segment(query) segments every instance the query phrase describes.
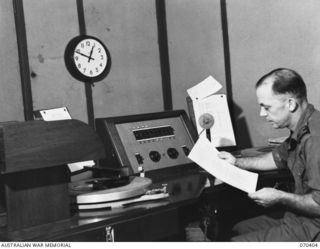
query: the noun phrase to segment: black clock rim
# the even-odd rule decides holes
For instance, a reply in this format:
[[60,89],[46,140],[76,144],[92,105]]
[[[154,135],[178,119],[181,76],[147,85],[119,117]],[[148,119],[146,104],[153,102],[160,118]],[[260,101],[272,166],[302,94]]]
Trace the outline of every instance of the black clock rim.
[[[103,42],[99,39],[93,36],[87,35],[80,35],[71,39],[67,45],[65,50],[64,57],[65,64],[67,69],[72,76],[78,80],[86,83],[90,83],[97,82],[102,80],[107,76],[110,71],[112,62],[110,53],[108,49]],[[78,69],[75,64],[73,58],[74,53],[74,49],[83,39],[93,39],[100,43],[104,48],[106,52],[108,58],[106,67],[105,68],[102,73],[96,76],[91,77],[83,75]]]

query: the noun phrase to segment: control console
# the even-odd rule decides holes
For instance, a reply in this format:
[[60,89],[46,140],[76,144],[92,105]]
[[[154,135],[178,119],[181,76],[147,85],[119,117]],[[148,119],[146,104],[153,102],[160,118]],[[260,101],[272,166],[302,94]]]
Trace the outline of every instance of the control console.
[[107,118],[100,118],[96,119],[96,129],[103,141],[106,149],[107,157],[101,161],[100,165],[111,165],[111,167],[129,167],[133,174],[193,163],[187,157],[195,142],[197,136],[196,132],[186,114],[184,110],[179,110],[175,111],[170,111],[154,113],[135,115]]

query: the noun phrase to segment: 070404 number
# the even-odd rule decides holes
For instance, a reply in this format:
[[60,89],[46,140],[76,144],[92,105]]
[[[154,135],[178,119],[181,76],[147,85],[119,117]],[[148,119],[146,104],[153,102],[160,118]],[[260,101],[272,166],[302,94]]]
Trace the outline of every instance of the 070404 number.
[[318,247],[318,243],[314,242],[301,242],[303,243],[299,243],[300,247],[305,248],[313,248]]

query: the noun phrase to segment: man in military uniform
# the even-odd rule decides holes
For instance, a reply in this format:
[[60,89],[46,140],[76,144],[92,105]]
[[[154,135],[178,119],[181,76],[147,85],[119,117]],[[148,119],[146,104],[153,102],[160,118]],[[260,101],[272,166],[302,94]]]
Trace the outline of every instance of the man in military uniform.
[[248,196],[258,204],[267,207],[277,204],[284,206],[287,210],[282,218],[276,219],[266,216],[261,216],[242,221],[234,226],[233,231],[236,235],[231,241],[312,241],[317,239],[320,232],[320,112],[308,103],[305,83],[299,74],[289,69],[281,68],[272,71],[261,78],[256,85],[256,93],[258,102],[260,106],[260,113],[275,129],[286,128],[290,129],[290,136],[286,141],[272,151],[256,157],[244,158],[236,158],[226,152],[221,152],[220,157],[241,168],[248,170],[262,171],[280,168],[288,168],[292,173],[295,184],[295,189],[293,193],[286,192],[273,188],[262,188]]

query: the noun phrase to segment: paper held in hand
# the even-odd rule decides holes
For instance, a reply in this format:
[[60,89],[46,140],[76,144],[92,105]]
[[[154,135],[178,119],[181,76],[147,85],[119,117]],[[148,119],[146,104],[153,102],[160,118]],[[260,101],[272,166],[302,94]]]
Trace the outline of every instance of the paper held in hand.
[[246,192],[251,193],[256,191],[257,182],[258,178],[258,174],[241,169],[237,167],[218,157],[219,152],[206,137],[205,135],[201,135],[192,149],[188,157],[213,176],[230,185]]

